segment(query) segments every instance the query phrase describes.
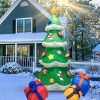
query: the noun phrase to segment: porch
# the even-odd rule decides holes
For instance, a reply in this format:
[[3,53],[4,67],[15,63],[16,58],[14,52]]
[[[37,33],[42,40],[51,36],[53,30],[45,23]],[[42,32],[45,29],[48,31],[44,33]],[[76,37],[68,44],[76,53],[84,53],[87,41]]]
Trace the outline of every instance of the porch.
[[26,33],[10,34],[5,34],[0,35],[0,65],[3,65],[8,62],[15,62],[24,67],[30,67],[35,66],[35,67],[37,66],[39,57],[42,52],[44,48],[42,47],[42,43],[46,35],[46,33],[45,32],[42,32],[38,33]]
[[16,60],[16,61],[20,66],[25,67],[30,67],[34,66],[34,64],[35,58],[33,57],[28,57],[16,56],[18,57],[12,56],[0,56],[0,66],[4,65],[6,63],[11,62],[15,62],[15,58]]

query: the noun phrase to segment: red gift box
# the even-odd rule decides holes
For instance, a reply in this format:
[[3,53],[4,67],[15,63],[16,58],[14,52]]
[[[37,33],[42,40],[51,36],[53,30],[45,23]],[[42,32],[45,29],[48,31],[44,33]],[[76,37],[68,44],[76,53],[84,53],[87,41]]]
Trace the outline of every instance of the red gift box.
[[45,87],[45,86],[40,83],[40,81],[36,80],[37,81],[32,81],[30,82],[28,87],[24,89],[25,95],[26,93],[27,100],[45,100],[48,96],[48,92]]

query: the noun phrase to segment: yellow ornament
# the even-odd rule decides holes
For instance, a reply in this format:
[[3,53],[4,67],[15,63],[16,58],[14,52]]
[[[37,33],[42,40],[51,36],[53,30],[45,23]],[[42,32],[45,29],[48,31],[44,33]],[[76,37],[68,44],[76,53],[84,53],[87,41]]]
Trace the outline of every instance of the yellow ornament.
[[51,14],[57,14],[58,12],[59,11],[55,8],[53,8],[50,10]]
[[54,79],[52,78],[50,78],[49,82],[52,83],[54,83]]
[[50,60],[54,59],[54,55],[51,54],[48,56],[49,60]]

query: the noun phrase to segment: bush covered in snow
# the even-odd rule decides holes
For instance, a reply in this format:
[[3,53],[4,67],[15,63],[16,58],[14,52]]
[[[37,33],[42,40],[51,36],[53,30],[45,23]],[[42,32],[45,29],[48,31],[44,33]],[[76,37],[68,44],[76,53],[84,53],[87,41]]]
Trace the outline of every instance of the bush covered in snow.
[[77,73],[81,72],[85,74],[86,74],[86,73],[85,69],[80,69],[82,68],[78,69],[74,69],[69,71],[74,75],[77,75]]
[[9,62],[11,63],[6,63],[6,64],[0,67],[0,71],[3,73],[10,74],[14,74],[22,72],[22,69],[20,65],[14,62]]

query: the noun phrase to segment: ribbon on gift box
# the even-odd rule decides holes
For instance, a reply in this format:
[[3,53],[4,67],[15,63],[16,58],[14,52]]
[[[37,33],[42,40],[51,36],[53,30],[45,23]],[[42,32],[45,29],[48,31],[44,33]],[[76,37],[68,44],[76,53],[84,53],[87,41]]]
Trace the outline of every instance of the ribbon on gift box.
[[71,94],[66,97],[67,99],[71,98],[74,94],[78,94],[78,95],[80,99],[80,93],[79,95],[80,87],[75,87],[77,88],[69,87],[71,88],[75,89],[74,90]]
[[29,84],[30,89],[27,94],[26,97],[27,95],[27,99],[30,93],[35,93],[36,95],[39,99],[39,100],[43,100],[43,99],[40,94],[39,94],[37,90],[38,86],[43,86],[43,84],[36,84],[36,82],[35,81],[31,81]]
[[78,75],[80,76],[80,80],[78,85],[80,88],[84,80],[88,81],[90,84],[90,77],[88,75],[84,74],[81,72],[79,72]]

